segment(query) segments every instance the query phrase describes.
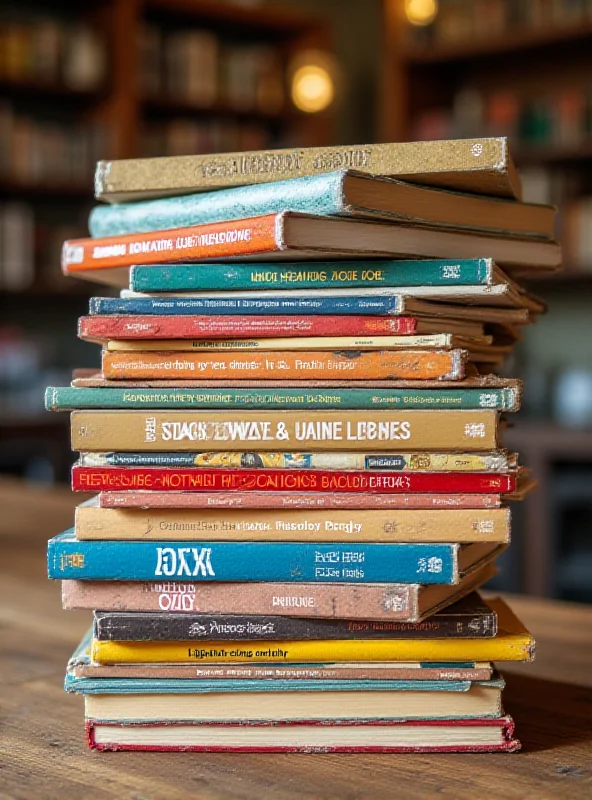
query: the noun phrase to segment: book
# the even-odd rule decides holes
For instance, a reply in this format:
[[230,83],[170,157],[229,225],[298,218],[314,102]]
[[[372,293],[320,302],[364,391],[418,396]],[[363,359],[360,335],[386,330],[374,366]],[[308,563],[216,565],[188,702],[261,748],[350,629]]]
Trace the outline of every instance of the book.
[[476,322],[443,318],[396,316],[387,317],[345,315],[328,319],[320,315],[278,316],[252,315],[248,316],[232,315],[136,315],[129,314],[109,315],[100,313],[78,319],[78,337],[84,340],[102,343],[111,339],[135,340],[139,339],[196,338],[273,338],[279,336],[299,337],[337,335],[342,336],[357,335],[417,335],[435,333],[448,333],[470,336],[484,336],[484,324]]
[[91,410],[71,412],[71,449],[78,451],[194,451],[196,441],[211,451],[245,450],[245,443],[254,444],[262,451],[292,450],[296,443],[312,452],[333,450],[366,451],[371,448],[377,451],[390,451],[403,443],[410,450],[473,452],[495,449],[498,445],[498,413],[490,410],[466,411],[448,410],[444,419],[441,412],[420,410],[311,411],[305,414],[299,411],[167,411],[102,411]]
[[259,510],[229,509],[146,509],[102,508],[91,502],[77,506],[75,528],[77,540],[136,540],[144,542],[156,540],[197,541],[206,538],[218,541],[241,541],[254,539],[259,542],[276,541],[331,542],[347,540],[354,542],[508,542],[510,533],[510,513],[508,508],[480,509],[375,509],[371,510],[309,509],[263,509]]
[[107,685],[105,680],[112,679],[120,686],[123,682],[151,679],[174,681],[177,686],[184,681],[195,685],[199,680],[209,685],[219,681],[225,682],[232,681],[245,684],[253,680],[260,684],[273,681],[283,686],[290,686],[299,681],[324,685],[341,684],[345,682],[360,681],[381,685],[394,681],[433,682],[467,682],[489,680],[493,673],[492,664],[487,662],[436,664],[424,664],[417,662],[338,663],[301,665],[215,664],[202,667],[181,664],[169,665],[101,665],[92,663],[90,657],[92,634],[92,628],[83,638],[68,662],[65,683],[66,691],[76,691],[82,684],[86,691],[99,690]]
[[521,388],[518,381],[504,386],[487,388],[425,389],[419,391],[393,388],[376,390],[352,388],[317,389],[313,387],[264,389],[253,387],[226,390],[213,388],[193,389],[189,387],[162,390],[147,388],[140,390],[104,388],[48,387],[45,394],[45,408],[54,411],[68,411],[76,409],[184,409],[191,408],[230,409],[234,408],[257,409],[360,409],[366,408],[387,409],[398,407],[412,409],[492,409],[500,411],[518,411],[521,403]]
[[488,602],[498,615],[498,632],[494,638],[420,639],[356,640],[291,640],[257,641],[254,645],[219,642],[211,642],[201,647],[193,641],[157,642],[121,642],[92,640],[92,659],[99,663],[197,663],[247,661],[262,661],[308,663],[334,661],[417,661],[425,662],[462,661],[531,661],[534,656],[534,639],[502,600],[497,599]]
[[207,379],[230,374],[244,380],[271,377],[277,374],[297,380],[350,377],[354,379],[397,379],[401,378],[459,380],[464,377],[467,352],[463,350],[415,350],[398,352],[385,350],[362,352],[357,350],[337,351],[270,352],[263,351],[227,353],[223,351],[212,356],[190,353],[166,353],[160,352],[122,353],[102,352],[102,370],[105,378],[114,380],[138,377],[146,379],[168,377],[179,380],[200,375]]
[[199,541],[197,545],[187,546],[182,540],[132,541],[78,541],[72,528],[50,539],[48,546],[48,575],[49,579],[118,580],[146,581],[156,578],[251,582],[266,581],[320,582],[337,581],[352,583],[401,582],[431,584],[457,584],[465,570],[486,563],[502,551],[505,547],[496,543],[450,544],[387,544],[340,542],[330,543]]
[[62,254],[62,267],[64,274],[124,287],[129,284],[129,267],[138,263],[151,264],[260,256],[285,260],[314,260],[344,256],[383,257],[413,257],[476,258],[486,254],[504,268],[535,274],[559,268],[561,261],[559,244],[550,240],[505,239],[499,236],[421,227],[404,224],[391,225],[380,222],[323,217],[286,212],[253,218],[151,232],[108,237],[69,240],[64,243]]
[[[278,509],[301,508],[398,509],[444,509],[448,508],[471,509],[500,508],[501,496],[497,494],[393,494],[309,493],[284,494],[276,492],[247,492],[217,493],[137,491],[104,491],[97,495],[97,503],[100,508],[173,508],[178,509],[235,508]],[[504,500],[515,499],[513,494],[504,496]]]
[[91,236],[97,238],[208,224],[289,211],[328,216],[364,217],[406,223],[436,225],[450,228],[500,232],[505,236],[529,236],[549,239],[553,236],[555,211],[553,207],[475,195],[469,195],[409,184],[392,179],[346,169],[304,177],[198,193],[180,194],[170,197],[96,206],[90,212],[89,229]]
[[249,468],[167,467],[88,467],[75,465],[72,470],[72,488],[76,491],[101,490],[143,490],[208,492],[253,491],[307,492],[414,493],[476,493],[503,494],[513,492],[517,486],[516,473],[439,472],[433,473],[425,471],[404,473],[388,471],[346,470]]
[[497,615],[477,594],[473,593],[421,623],[410,623],[389,621],[329,620],[280,616],[184,614],[159,612],[122,612],[94,611],[93,638],[97,641],[160,641],[193,640],[197,641],[222,640],[243,641],[285,639],[383,639],[395,637],[404,639],[441,638],[483,638],[496,636],[497,628]]
[[[204,332],[211,338],[220,330],[228,330],[230,335],[237,335],[237,328],[250,336],[264,328],[277,332],[288,334],[299,329],[304,332],[306,323],[299,320],[286,324],[274,320],[270,327],[270,321],[248,323],[248,328],[244,328],[244,316],[336,316],[366,316],[371,318],[415,314],[429,319],[431,325],[436,319],[447,325],[462,323],[493,324],[508,326],[521,326],[531,321],[528,309],[492,306],[457,305],[394,294],[388,295],[345,296],[332,293],[309,297],[296,296],[272,297],[269,293],[247,298],[236,297],[237,293],[227,293],[217,298],[181,295],[145,295],[129,297],[94,297],[89,300],[89,315],[174,316],[238,316],[241,320],[236,322],[209,320],[204,324],[199,319],[190,327],[184,326],[188,332],[195,328]],[[330,332],[344,330],[349,323],[337,328],[342,323],[338,318]],[[327,335],[326,319],[317,323],[325,326],[322,335]],[[455,328],[454,332],[467,333],[467,329]],[[366,330],[372,325],[372,321],[366,324]]]
[[218,614],[266,614],[336,619],[341,618],[419,622],[478,588],[496,573],[492,561],[487,564],[468,569],[457,585],[387,583],[383,584],[313,583],[292,583],[270,582],[249,583],[227,582],[163,582],[63,580],[61,585],[62,593],[62,605],[65,610],[152,611],[187,613],[195,612]]
[[506,278],[490,258],[455,260],[451,259],[396,261],[383,260],[321,261],[302,266],[300,262],[276,264],[272,262],[251,262],[240,265],[232,262],[208,264],[206,268],[196,263],[177,263],[173,266],[165,264],[131,266],[129,289],[141,293],[163,293],[220,290],[285,289],[360,287],[434,286],[492,285]]
[[317,453],[297,452],[293,453],[277,452],[195,452],[191,453],[159,452],[109,452],[81,453],[76,466],[89,467],[128,467],[132,466],[155,467],[170,467],[247,468],[351,470],[385,470],[421,472],[488,472],[499,473],[516,469],[518,461],[516,454],[501,450],[482,453],[371,453],[323,452]]
[[[409,298],[414,301],[443,302],[460,305],[464,304],[505,308],[524,308],[533,314],[543,313],[546,309],[544,301],[522,288],[514,281],[507,279],[490,286],[477,285],[467,286],[417,286],[341,288],[323,289],[289,289],[281,290],[269,287],[264,293],[260,290],[212,292],[214,291],[170,293],[163,296],[167,299],[178,297],[185,301],[195,298],[211,301],[229,301],[249,300],[260,303],[287,301],[298,302],[302,300],[315,299],[338,302],[344,298],[348,298],[358,301],[369,298]],[[135,292],[125,288],[120,291],[121,299],[164,298],[160,293],[150,294]]]
[[[453,690],[445,683],[441,690],[430,691],[420,685],[413,689],[393,691],[353,690],[346,687],[341,691],[329,690],[305,691],[297,683],[293,689],[278,693],[272,689],[263,692],[247,691],[185,692],[181,694],[159,692],[131,694],[115,693],[85,694],[85,717],[96,720],[119,721],[203,722],[298,721],[305,717],[311,720],[335,720],[433,719],[498,717],[501,713],[501,694],[504,684],[498,677],[486,682],[472,682],[469,689]],[[93,643],[93,651],[97,645],[109,647],[114,643]]]
[[237,723],[211,725],[198,723],[169,723],[165,726],[153,723],[108,722],[86,719],[87,742],[91,748],[101,750],[227,752],[251,753],[255,752],[354,753],[375,753],[514,752],[520,749],[520,742],[513,738],[514,722],[509,716],[498,718],[407,721],[388,721],[351,724],[341,720],[338,725],[323,720],[311,724],[303,720],[295,724],[271,724],[267,721],[258,725]]
[[486,356],[490,352],[511,351],[511,346],[492,345],[493,337],[489,336],[468,337],[443,334],[390,336],[300,337],[249,339],[167,339],[157,340],[147,339],[131,341],[123,339],[109,340],[104,343],[104,350],[111,352],[180,352],[203,351],[210,352],[237,351],[322,351],[377,351],[427,349],[466,349],[471,356]]
[[439,186],[480,194],[520,198],[520,180],[510,155],[507,138],[481,138],[477,139],[325,147],[166,157],[147,159],[126,159],[98,162],[95,174],[95,195],[97,199],[117,203],[154,197],[163,197],[217,188],[264,183],[288,178],[308,176],[344,168],[410,180],[415,183]]

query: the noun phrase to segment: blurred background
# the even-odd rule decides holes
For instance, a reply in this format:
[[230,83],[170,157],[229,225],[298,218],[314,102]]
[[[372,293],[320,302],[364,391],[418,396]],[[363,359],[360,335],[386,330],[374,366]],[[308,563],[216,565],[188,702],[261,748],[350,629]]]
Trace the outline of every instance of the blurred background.
[[507,590],[592,602],[592,125],[592,0],[250,0],[2,0],[0,7],[0,472],[45,485],[67,482],[72,456],[68,447],[68,415],[43,411],[44,386],[69,383],[72,367],[99,366],[98,348],[75,339],[76,322],[95,286],[60,277],[59,252],[64,238],[86,235],[86,220],[92,204],[92,177],[96,159],[285,147],[480,136],[507,135],[523,178],[526,200],[560,205],[559,231],[565,254],[565,273],[530,287],[548,301],[552,312],[529,331],[505,371],[526,380],[524,408],[507,431],[506,442],[537,475],[541,489],[514,510],[514,542],[497,585]]

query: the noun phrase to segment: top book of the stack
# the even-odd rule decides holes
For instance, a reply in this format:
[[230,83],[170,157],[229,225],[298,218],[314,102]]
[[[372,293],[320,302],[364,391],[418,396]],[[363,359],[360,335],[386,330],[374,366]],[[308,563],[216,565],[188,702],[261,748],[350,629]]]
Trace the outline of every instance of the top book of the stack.
[[384,176],[410,180],[415,183],[478,194],[521,199],[521,184],[505,138],[482,138],[459,140],[377,144],[261,151],[106,161],[99,162],[95,174],[95,194],[97,199],[112,203],[193,193],[215,189],[270,182],[348,169]]

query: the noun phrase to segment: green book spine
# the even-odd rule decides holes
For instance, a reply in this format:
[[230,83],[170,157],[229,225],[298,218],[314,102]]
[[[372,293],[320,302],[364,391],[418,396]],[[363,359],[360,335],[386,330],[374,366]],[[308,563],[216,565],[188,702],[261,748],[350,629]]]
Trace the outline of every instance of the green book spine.
[[290,389],[286,388],[268,389],[252,388],[184,389],[48,387],[45,398],[47,410],[64,411],[80,409],[119,409],[142,408],[185,409],[227,409],[231,408],[260,409],[400,409],[447,409],[515,411],[519,408],[519,392],[513,387],[451,389],[447,388],[439,389]]
[[273,263],[249,263],[187,264],[136,266],[130,270],[130,290],[141,292],[156,292],[224,290],[277,289],[382,287],[487,285],[491,282],[492,263],[489,259],[458,260],[364,261]]

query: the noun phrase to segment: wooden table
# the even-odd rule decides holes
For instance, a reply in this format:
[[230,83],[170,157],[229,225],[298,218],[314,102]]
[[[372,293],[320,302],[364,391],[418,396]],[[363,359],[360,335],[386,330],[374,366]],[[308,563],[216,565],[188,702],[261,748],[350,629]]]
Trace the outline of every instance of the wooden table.
[[592,796],[592,689],[590,679],[592,660],[592,608],[517,597],[510,600],[538,640],[536,663],[506,667],[505,709],[515,717],[523,751],[515,755],[285,755],[102,753],[88,751],[83,737],[83,698],[63,694],[62,683],[66,660],[89,622],[88,613],[61,612],[58,585],[45,580],[45,540],[71,524],[75,500],[68,490],[33,491],[5,481],[0,482],[0,646],[2,656],[0,678],[0,799],[51,800],[110,798],[118,800],[170,800],[196,798],[203,800],[272,800],[368,800],[372,798],[397,798],[417,800],[428,798],[546,799],[577,800]]

